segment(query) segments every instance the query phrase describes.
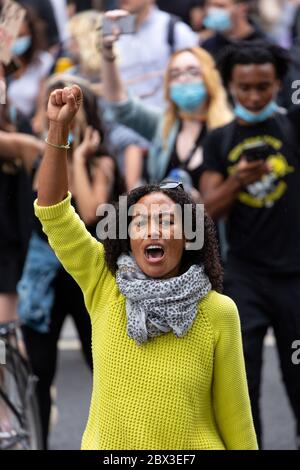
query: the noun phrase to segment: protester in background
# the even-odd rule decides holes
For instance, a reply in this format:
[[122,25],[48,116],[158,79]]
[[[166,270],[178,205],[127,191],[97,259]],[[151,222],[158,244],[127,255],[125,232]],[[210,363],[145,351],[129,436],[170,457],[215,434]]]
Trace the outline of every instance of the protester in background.
[[[17,58],[19,66],[16,72],[8,77],[8,82],[7,93],[10,109],[11,121],[18,126],[18,130],[31,132],[30,121],[34,128],[34,121],[39,118],[35,114],[38,108],[43,95],[43,82],[48,75],[53,65],[54,61],[53,57],[43,49],[44,45],[43,38],[43,30],[39,22],[37,17],[32,10],[26,9],[26,15],[12,50],[12,54]],[[19,123],[23,119],[29,123],[22,127]]]
[[250,41],[265,38],[264,34],[259,30],[255,24],[249,20],[249,8],[251,4],[251,0],[206,0],[206,15],[203,22],[204,26],[208,29],[215,31],[214,35],[203,43],[202,46],[216,58],[217,58],[224,48],[234,42],[240,40],[245,40]]
[[16,289],[17,284],[21,276],[29,240],[32,221],[26,202],[30,202],[30,189],[23,169],[28,169],[31,164],[43,150],[43,144],[37,139],[31,136],[25,134],[11,133],[0,131],[0,322],[8,322],[16,319],[17,294]]
[[[119,66],[122,79],[129,90],[136,96],[142,99],[144,103],[156,106],[160,109],[164,106],[163,85],[164,72],[170,55],[176,50],[197,45],[197,35],[185,24],[181,21],[177,21],[175,24],[171,25],[171,18],[169,14],[158,9],[155,4],[155,0],[119,0],[120,7],[127,11],[128,13],[136,15],[136,30],[135,34],[129,35],[121,35],[116,46],[116,50],[119,58]],[[170,28],[171,28],[172,37],[170,38]]]
[[[43,144],[33,137],[24,134],[10,133],[0,131],[0,328],[2,323],[7,323],[17,320],[17,285],[22,273],[32,226],[32,201],[29,182],[25,170],[20,162],[24,161],[26,165],[43,151]],[[13,430],[13,423],[10,410],[0,397],[0,437],[9,435]],[[0,366],[0,387],[4,387],[3,366]]]
[[[199,181],[202,164],[202,146],[207,130],[215,128],[229,122],[232,117],[227,104],[221,81],[213,60],[207,52],[199,48],[184,49],[175,53],[172,57],[167,69],[165,91],[168,107],[165,113],[157,112],[127,94],[125,87],[119,75],[115,61],[111,60],[114,56],[113,45],[117,38],[117,35],[103,39],[103,79],[104,93],[110,103],[117,121],[129,126],[152,142],[147,163],[147,171],[150,182],[159,182],[165,178],[180,179],[178,172],[186,177],[186,190],[193,190],[194,197],[198,200]],[[126,174],[134,175],[137,181],[141,179],[142,171],[130,164]]]
[[[30,196],[30,187],[25,171],[30,163],[43,151],[43,145],[37,138],[13,132],[5,132],[1,125],[0,136],[0,323],[8,322],[16,319],[17,294],[16,287],[21,275],[26,254],[32,226],[32,201]],[[4,94],[1,98],[2,102],[6,102],[6,79],[4,66],[0,63],[0,73],[1,89]],[[5,105],[1,104],[1,109]]]
[[[144,103],[163,110],[165,106],[163,91],[163,78],[165,69],[172,52],[183,48],[197,45],[198,37],[185,23],[158,9],[154,0],[119,0],[119,6],[131,14],[136,14],[136,30],[134,34],[120,36],[116,49],[121,77],[128,91],[139,97]],[[136,134],[134,144],[124,150],[124,162],[119,163],[123,170],[128,161],[136,168],[142,168],[143,160],[148,151],[149,142]],[[127,178],[128,188],[132,188],[134,178],[130,182]]]
[[291,358],[293,341],[300,336],[300,317],[299,313],[300,295],[300,219],[299,202],[300,170],[299,137],[300,105],[287,114],[277,106],[275,99],[289,65],[288,54],[283,48],[262,42],[238,43],[228,48],[220,62],[220,68],[224,82],[235,103],[235,120],[229,125],[213,131],[206,140],[204,148],[204,171],[201,180],[201,188],[205,206],[215,221],[222,217],[227,218],[227,233],[229,249],[225,269],[224,290],[237,303],[241,320],[247,376],[255,426],[260,445],[262,437],[259,402],[263,344],[269,327],[273,326],[281,367],[282,375],[296,422],[297,448],[300,448],[300,368],[294,365]]

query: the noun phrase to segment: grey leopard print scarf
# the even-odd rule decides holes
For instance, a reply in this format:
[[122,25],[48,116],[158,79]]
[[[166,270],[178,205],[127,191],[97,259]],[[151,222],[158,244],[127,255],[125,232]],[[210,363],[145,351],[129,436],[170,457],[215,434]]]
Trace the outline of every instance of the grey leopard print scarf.
[[126,297],[127,329],[128,334],[139,346],[150,338],[172,331],[177,338],[185,335],[191,327],[196,316],[198,303],[211,289],[211,283],[204,271],[204,267],[199,265],[192,265],[187,272],[179,276],[164,280],[158,280],[147,277],[140,269],[131,255],[122,254],[117,261],[118,269],[116,275],[116,281],[121,292]]

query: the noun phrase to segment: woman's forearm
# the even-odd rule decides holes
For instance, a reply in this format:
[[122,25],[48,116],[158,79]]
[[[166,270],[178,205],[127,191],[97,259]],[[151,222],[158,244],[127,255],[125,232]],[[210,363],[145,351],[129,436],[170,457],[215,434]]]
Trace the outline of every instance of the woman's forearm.
[[126,92],[123,85],[117,65],[114,51],[113,47],[103,46],[102,55],[102,79],[104,95],[108,101],[118,103],[126,100],[127,96]]
[[96,214],[98,205],[107,202],[108,194],[106,184],[102,184],[101,187],[95,188],[93,183],[90,180],[88,176],[85,157],[80,155],[73,155],[73,174],[72,185],[76,199],[76,203],[79,215],[86,225],[92,225],[97,219]]
[[[38,204],[41,206],[47,206],[54,205],[62,201],[67,196],[68,190],[67,159],[67,149],[58,149],[50,145],[46,145],[45,153],[40,167],[38,181]],[[49,142],[55,145],[66,145],[68,140],[69,125],[51,122],[48,135],[48,142]]]
[[215,221],[227,215],[230,211],[233,205],[236,201],[241,190],[241,186],[239,181],[233,176],[230,176],[229,178],[216,188],[215,188],[207,194],[204,192],[202,195],[204,204],[206,209],[209,214]]
[[37,156],[42,154],[44,149],[44,143],[35,137],[33,136],[21,133],[11,133],[0,131],[0,139],[1,157],[8,160],[12,160],[21,159],[27,171],[31,172],[32,167],[33,163]]

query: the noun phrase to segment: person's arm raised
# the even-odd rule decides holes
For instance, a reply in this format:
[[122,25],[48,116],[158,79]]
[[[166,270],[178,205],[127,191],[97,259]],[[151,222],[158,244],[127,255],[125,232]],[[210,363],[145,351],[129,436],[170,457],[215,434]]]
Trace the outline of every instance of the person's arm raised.
[[109,102],[115,103],[124,102],[127,98],[127,94],[123,85],[116,62],[116,57],[114,49],[114,45],[120,36],[120,32],[117,25],[117,20],[122,17],[123,17],[129,14],[122,10],[115,10],[106,12],[104,16],[109,19],[116,22],[116,25],[114,29],[114,34],[107,36],[103,36],[101,40],[102,42],[101,49],[102,60],[101,77],[103,84],[103,89],[104,95]]
[[127,94],[127,92],[122,81],[116,61],[116,57],[114,49],[114,45],[121,33],[117,20],[122,17],[127,16],[128,12],[121,10],[114,10],[105,13],[105,17],[115,22],[115,26],[111,35],[107,36],[102,36],[100,47],[102,58],[101,79],[103,87],[103,93],[106,99],[111,104],[111,111],[115,121],[130,128],[151,142],[154,137],[161,118],[161,112],[154,108],[145,105],[139,100]]
[[78,86],[74,85],[70,88],[59,89],[52,92],[49,99],[47,113],[49,121],[49,130],[45,152],[39,172],[38,187],[38,206],[49,206],[57,204],[67,197],[68,189],[67,162],[67,147],[70,124],[78,111],[82,100],[82,91]]
[[106,302],[112,290],[112,282],[105,260],[104,247],[88,231],[71,204],[71,196],[68,192],[67,161],[67,150],[63,148],[67,143],[69,128],[71,122],[79,108],[82,100],[82,93],[79,87],[74,87],[54,91],[50,97],[48,107],[48,116],[50,123],[47,148],[42,163],[38,180],[38,199],[35,203],[35,213],[42,223],[43,229],[47,236],[50,245],[65,269],[75,280],[79,285],[84,295],[86,305],[90,313],[94,313],[93,306]]

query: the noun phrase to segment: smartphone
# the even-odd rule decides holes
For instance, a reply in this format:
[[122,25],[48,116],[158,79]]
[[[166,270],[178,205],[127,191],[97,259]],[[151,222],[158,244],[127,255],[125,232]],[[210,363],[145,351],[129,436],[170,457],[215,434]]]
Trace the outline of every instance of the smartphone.
[[256,143],[246,145],[243,150],[243,154],[246,158],[248,162],[263,160],[265,161],[270,155],[271,153],[271,149],[269,145],[264,142],[260,141],[258,142],[254,142]]
[[136,15],[126,15],[126,16],[118,18],[117,20],[113,20],[106,17],[103,18],[102,27],[103,36],[112,35],[116,26],[119,30],[121,35],[122,34],[134,34],[136,30]]

